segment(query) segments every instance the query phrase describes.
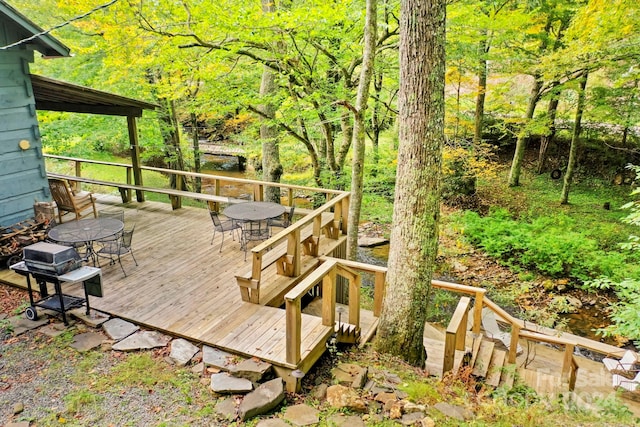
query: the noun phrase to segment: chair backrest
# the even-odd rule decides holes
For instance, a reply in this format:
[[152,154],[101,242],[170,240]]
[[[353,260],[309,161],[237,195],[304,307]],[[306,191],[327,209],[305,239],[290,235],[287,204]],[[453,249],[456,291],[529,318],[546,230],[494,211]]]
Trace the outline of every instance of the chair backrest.
[[222,225],[220,220],[218,212],[209,210],[209,212],[212,220],[215,227],[219,227]]
[[122,233],[121,242],[121,246],[128,249],[131,247],[133,235],[135,228],[135,224],[131,229],[127,230],[124,230]]
[[70,188],[67,182],[63,179],[49,178],[49,186],[54,200],[59,208],[72,211],[75,209],[74,205],[73,196]]
[[124,210],[116,210],[110,211],[106,210],[102,210],[98,212],[98,216],[102,218],[110,218],[119,220],[124,223]]
[[291,223],[293,222],[295,206],[296,205],[292,206],[291,207],[288,213],[288,222]]

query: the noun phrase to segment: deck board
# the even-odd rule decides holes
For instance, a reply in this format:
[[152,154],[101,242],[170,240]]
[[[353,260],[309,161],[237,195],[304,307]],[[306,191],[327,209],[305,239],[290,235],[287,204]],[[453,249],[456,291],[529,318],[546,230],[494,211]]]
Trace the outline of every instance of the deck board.
[[[92,308],[141,325],[242,355],[259,357],[269,362],[286,367],[286,346],[285,313],[282,309],[262,306],[242,301],[235,276],[251,268],[251,255],[246,258],[238,240],[225,235],[224,244],[220,253],[221,234],[217,232],[212,245],[213,226],[206,208],[185,207],[174,211],[169,204],[154,202],[131,202],[123,205],[118,196],[97,194],[98,210],[125,208],[125,227],[136,226],[133,241],[134,254],[139,265],[135,265],[131,256],[122,257],[126,278],[118,264],[109,265],[107,260],[101,260],[104,298],[91,297],[90,302]],[[331,327],[323,326],[320,319],[303,314],[302,334],[303,340],[302,355],[308,354],[310,347],[316,346],[330,334]],[[22,287],[27,286],[24,278],[8,270],[1,270],[0,281]],[[62,289],[66,293],[81,295],[81,285],[73,284]]]

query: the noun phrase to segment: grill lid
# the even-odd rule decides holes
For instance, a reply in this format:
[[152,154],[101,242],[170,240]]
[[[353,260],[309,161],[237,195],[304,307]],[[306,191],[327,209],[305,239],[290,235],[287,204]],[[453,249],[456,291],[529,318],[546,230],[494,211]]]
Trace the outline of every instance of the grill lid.
[[26,266],[31,270],[44,272],[58,275],[63,274],[81,267],[81,258],[74,248],[46,242],[40,242],[24,247],[23,256]]

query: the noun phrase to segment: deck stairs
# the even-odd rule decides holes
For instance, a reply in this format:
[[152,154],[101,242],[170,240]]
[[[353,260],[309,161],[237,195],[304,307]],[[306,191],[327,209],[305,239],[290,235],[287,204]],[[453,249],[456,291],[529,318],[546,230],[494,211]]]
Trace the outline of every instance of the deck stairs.
[[[475,338],[472,333],[468,331],[464,351],[456,350],[453,372],[459,371],[463,367],[467,366],[471,368],[471,374],[477,379],[493,387],[503,386],[509,388],[513,385],[516,371],[516,365],[507,363],[507,350],[497,343],[486,337],[482,336]],[[445,331],[436,325],[425,323],[425,335],[423,340],[428,356],[426,364],[426,368],[431,374],[439,377],[443,375],[442,370],[444,354]]]

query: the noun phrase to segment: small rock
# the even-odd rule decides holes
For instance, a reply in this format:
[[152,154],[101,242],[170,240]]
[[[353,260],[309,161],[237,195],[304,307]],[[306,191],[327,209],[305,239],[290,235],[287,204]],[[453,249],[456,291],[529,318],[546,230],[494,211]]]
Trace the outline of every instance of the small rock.
[[345,363],[341,363],[331,371],[334,378],[339,384],[352,386],[357,378],[362,383],[356,388],[360,388],[364,385],[363,378],[366,382],[367,369],[361,366],[354,364]]
[[422,421],[425,416],[425,414],[421,412],[412,412],[414,413],[404,414],[401,419],[401,424],[407,426],[420,425]]
[[120,351],[132,351],[144,349],[149,349],[166,346],[171,338],[156,331],[142,331],[130,335],[117,343],[113,345],[113,350]]
[[378,401],[384,404],[386,404],[387,401],[391,400],[395,401],[399,399],[398,398],[395,392],[382,392],[375,395],[374,400]]
[[202,350],[202,359],[206,366],[212,366],[221,370],[228,371],[238,362],[240,361],[232,354],[216,348],[205,345],[203,345]]
[[426,417],[421,420],[421,427],[435,427],[435,422],[432,418],[428,417]]
[[204,364],[205,363],[201,362],[195,365],[191,368],[191,372],[192,372],[197,375],[202,376],[204,372]]
[[[387,403],[391,403],[389,410],[389,418],[394,419],[401,419],[403,414],[403,409],[405,402],[403,401],[396,401],[392,403],[391,404],[392,400]],[[385,407],[386,409],[386,404]]]
[[422,405],[416,404],[412,402],[407,402],[404,406],[402,411],[406,414],[417,412],[426,412],[427,409],[425,405]]
[[323,383],[314,387],[310,393],[310,394],[313,399],[320,400],[325,400],[327,391],[328,385]]
[[19,403],[15,403],[13,409],[13,414],[16,415],[22,413],[24,410],[24,404],[21,402],[17,402]]
[[218,402],[215,407],[215,413],[220,417],[228,421],[231,421],[237,418],[235,399],[231,398],[227,398],[219,401]]
[[290,424],[287,423],[281,419],[277,418],[269,418],[271,419],[262,420],[256,424],[256,427],[290,427]]
[[466,421],[473,418],[473,413],[469,410],[461,406],[451,404],[443,402],[440,402],[433,406],[439,411],[446,416],[456,419],[460,421]]
[[327,402],[332,406],[338,409],[344,408],[359,412],[365,412],[367,408],[366,402],[362,399],[354,389],[340,385],[333,385],[327,388]]

